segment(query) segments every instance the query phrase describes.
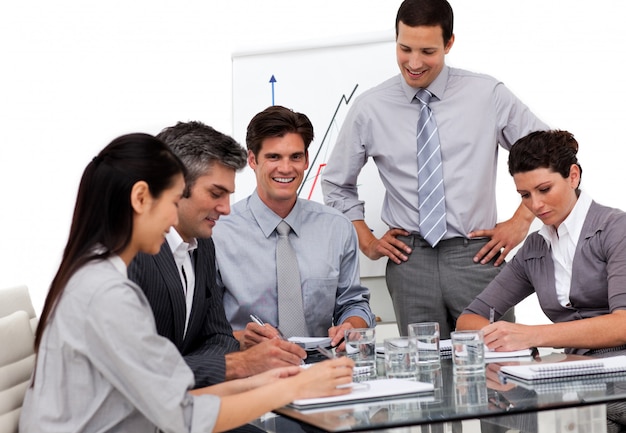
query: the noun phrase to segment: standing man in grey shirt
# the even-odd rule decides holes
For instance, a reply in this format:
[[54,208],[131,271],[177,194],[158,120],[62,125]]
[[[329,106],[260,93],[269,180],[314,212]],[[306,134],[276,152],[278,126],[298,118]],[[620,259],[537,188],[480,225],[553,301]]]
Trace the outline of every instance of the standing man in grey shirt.
[[[449,67],[445,63],[445,56],[454,44],[452,8],[446,0],[405,0],[399,8],[396,20],[396,52],[400,73],[361,95],[351,107],[323,175],[322,185],[326,203],[342,211],[353,223],[357,231],[361,251],[372,260],[388,257],[386,280],[393,302],[400,333],[406,335],[408,323],[423,321],[439,321],[442,338],[447,338],[455,326],[456,319],[473,298],[497,275],[506,255],[524,239],[534,216],[521,205],[511,219],[497,224],[495,191],[498,144],[508,150],[516,140],[532,131],[549,129],[500,82],[489,76]],[[419,223],[431,214],[420,210],[418,171],[424,164],[418,162],[418,134],[424,129],[420,112],[436,125],[428,134],[429,139],[438,140],[437,152],[441,159],[443,194],[439,203],[446,207],[439,219],[446,222],[435,240],[426,240]],[[358,199],[357,179],[361,169],[371,156],[374,160],[386,189],[381,216],[390,229],[380,238],[371,232],[364,220],[364,203]],[[428,98],[424,97],[422,89],[428,90]],[[513,319],[512,310],[506,318]]]

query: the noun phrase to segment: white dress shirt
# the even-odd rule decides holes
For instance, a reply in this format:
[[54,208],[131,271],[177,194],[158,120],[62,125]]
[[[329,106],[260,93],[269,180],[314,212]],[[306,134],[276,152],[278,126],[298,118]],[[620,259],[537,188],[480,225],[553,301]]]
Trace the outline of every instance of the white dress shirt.
[[545,225],[539,230],[539,234],[544,238],[550,249],[555,268],[555,279],[557,296],[560,304],[567,307],[570,303],[569,296],[570,292],[572,273],[572,264],[576,249],[583,225],[592,202],[591,198],[582,191],[574,207],[568,216],[559,226],[557,231],[552,225]]
[[197,240],[193,237],[189,243],[185,242],[173,226],[165,237],[172,251],[184,291],[186,302],[186,315],[184,336],[186,333],[192,307],[194,294],[195,282],[195,273],[191,259],[191,255],[197,247]]

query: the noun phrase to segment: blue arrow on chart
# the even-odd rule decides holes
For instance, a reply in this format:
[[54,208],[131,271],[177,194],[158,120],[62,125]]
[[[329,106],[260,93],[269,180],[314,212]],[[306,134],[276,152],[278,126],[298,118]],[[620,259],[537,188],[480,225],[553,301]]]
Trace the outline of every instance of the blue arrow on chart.
[[270,84],[271,82],[272,96],[272,106],[276,105],[275,104],[274,89],[274,83],[278,80],[276,80],[274,75],[272,75],[269,81]]

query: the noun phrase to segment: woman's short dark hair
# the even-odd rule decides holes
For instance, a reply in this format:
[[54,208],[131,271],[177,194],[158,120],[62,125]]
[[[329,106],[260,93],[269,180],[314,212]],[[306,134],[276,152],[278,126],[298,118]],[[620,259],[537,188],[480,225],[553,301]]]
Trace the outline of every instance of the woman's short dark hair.
[[533,132],[524,137],[519,139],[511,148],[508,162],[509,172],[512,176],[517,173],[530,171],[540,168],[548,168],[566,178],[570,175],[571,165],[576,164],[580,169],[580,173],[582,176],[582,169],[577,159],[577,154],[579,146],[572,133],[561,130],[551,130],[547,131],[539,131]]

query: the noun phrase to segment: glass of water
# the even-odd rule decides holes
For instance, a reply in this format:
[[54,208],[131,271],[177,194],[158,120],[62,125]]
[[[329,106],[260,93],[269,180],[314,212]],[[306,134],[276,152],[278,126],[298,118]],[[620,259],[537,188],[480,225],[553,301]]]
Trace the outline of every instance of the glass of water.
[[387,378],[399,378],[416,380],[418,372],[417,361],[417,347],[415,338],[411,337],[397,337],[395,338],[389,338],[384,340],[385,359],[385,369]]
[[376,352],[375,347],[376,341],[375,332],[375,328],[353,328],[345,331],[344,335],[345,339],[345,348],[347,356],[354,360],[355,364],[353,376],[353,381],[359,381],[368,380],[376,377]]
[[408,325],[408,336],[416,339],[417,343],[418,367],[421,369],[438,368],[440,365],[440,339],[439,324],[436,322],[421,322],[419,323],[413,323]]
[[473,374],[480,373],[485,374],[484,341],[482,330],[467,330],[465,331],[456,331],[451,333],[452,353],[455,374]]

